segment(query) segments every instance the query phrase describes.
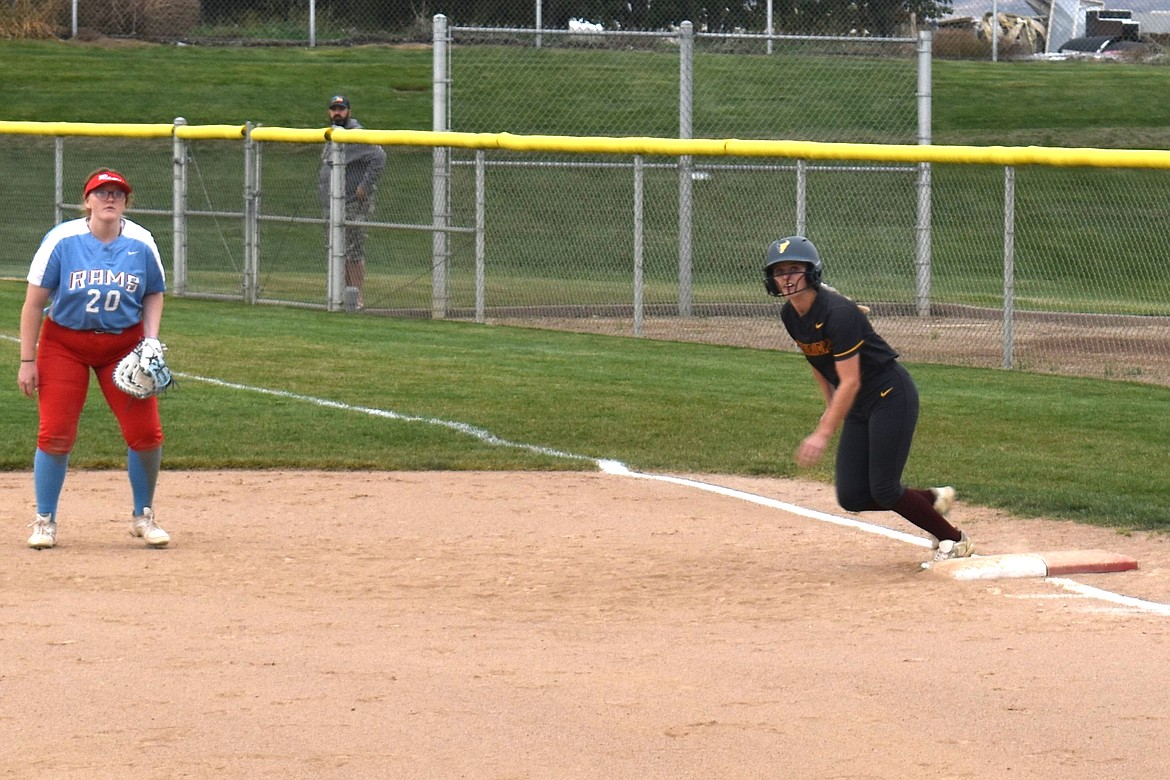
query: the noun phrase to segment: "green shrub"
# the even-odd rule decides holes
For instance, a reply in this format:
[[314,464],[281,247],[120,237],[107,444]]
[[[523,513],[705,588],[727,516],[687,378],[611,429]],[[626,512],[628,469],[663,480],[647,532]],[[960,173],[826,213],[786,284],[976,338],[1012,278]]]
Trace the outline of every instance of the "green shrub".
[[145,38],[179,38],[188,35],[199,23],[199,0],[111,0],[103,3],[82,3],[79,7],[78,26],[111,36],[135,36]]
[[59,36],[66,28],[69,15],[69,0],[14,0],[13,2],[0,4],[0,39],[50,39]]

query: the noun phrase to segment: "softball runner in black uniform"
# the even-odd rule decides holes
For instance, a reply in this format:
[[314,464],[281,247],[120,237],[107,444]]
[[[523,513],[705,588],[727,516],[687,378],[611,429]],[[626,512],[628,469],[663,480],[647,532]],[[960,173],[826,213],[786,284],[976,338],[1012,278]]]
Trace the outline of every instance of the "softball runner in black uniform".
[[810,467],[821,459],[833,434],[842,430],[835,461],[837,502],[848,511],[892,510],[938,540],[935,561],[970,556],[974,543],[944,518],[956,498],[953,487],[923,489],[907,488],[901,478],[909,454],[920,407],[916,386],[906,369],[897,362],[898,354],[874,330],[864,311],[854,302],[822,283],[823,265],[815,246],[804,236],[792,236],[774,241],[767,249],[764,270],[766,288],[770,295],[787,299],[781,310],[781,321],[807,359],[827,405],[814,432],[803,440],[795,456],[801,466]]

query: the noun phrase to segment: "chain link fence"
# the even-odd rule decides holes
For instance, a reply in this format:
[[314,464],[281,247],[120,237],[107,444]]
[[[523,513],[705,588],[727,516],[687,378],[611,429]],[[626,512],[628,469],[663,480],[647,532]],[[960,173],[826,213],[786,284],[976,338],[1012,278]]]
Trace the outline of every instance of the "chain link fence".
[[817,3],[775,3],[771,0],[749,0],[717,6],[698,5],[687,0],[657,0],[653,3],[628,3],[609,0],[475,0],[402,2],[398,0],[1,0],[0,29],[6,27],[44,36],[88,38],[101,35],[171,42],[338,45],[368,42],[430,41],[433,15],[446,14],[461,25],[535,31],[531,43],[540,47],[544,34],[574,30],[582,42],[594,31],[669,31],[690,20],[700,32],[727,34],[783,34],[872,36],[881,37],[912,34],[915,24],[941,16],[950,6],[936,0],[875,0],[861,4],[845,0],[823,0]]
[[[366,313],[394,316],[433,317],[759,347],[789,347],[776,318],[777,304],[764,296],[759,260],[765,245],[802,219],[794,193],[804,191],[807,229],[823,252],[829,282],[871,307],[879,328],[908,360],[1022,369],[1170,384],[1170,218],[1166,153],[1150,153],[1151,166],[932,164],[932,233],[924,311],[920,261],[914,250],[918,185],[902,172],[863,156],[831,166],[792,154],[755,157],[755,168],[705,180],[696,204],[694,263],[690,279],[693,311],[683,316],[677,252],[678,166],[655,154],[611,153],[586,166],[527,165],[533,153],[480,149],[470,165],[451,170],[446,246],[436,262],[433,150],[396,138],[387,144],[396,181],[394,197],[378,204],[367,250]],[[185,228],[176,232],[173,138],[118,138],[96,138],[5,133],[0,169],[9,185],[0,195],[10,247],[0,261],[0,276],[22,279],[36,242],[55,219],[74,216],[77,184],[96,166],[114,162],[136,185],[131,217],[155,232],[164,255],[175,263],[171,278],[173,294],[337,309],[329,289],[325,225],[315,186],[322,144],[262,141],[195,139],[186,142]]]
[[[450,318],[763,347],[786,346],[773,303],[764,298],[758,266],[766,243],[781,235],[806,232],[822,247],[830,282],[870,305],[884,332],[908,359],[1170,382],[1170,270],[1162,260],[1170,249],[1169,185],[1160,169],[974,165],[923,165],[858,154],[846,159],[810,159],[799,156],[649,155],[450,148],[420,144],[388,145],[389,166],[368,231],[365,309],[370,314]],[[912,144],[929,140],[929,68],[914,37],[761,33],[685,25],[650,31],[599,26],[486,28],[456,19],[443,30],[429,18],[394,28],[435,35],[436,131],[538,135],[788,139],[869,144]],[[32,247],[52,221],[74,216],[72,184],[100,165],[115,164],[136,183],[133,217],[154,232],[167,256],[184,258],[174,281],[180,294],[325,307],[338,303],[328,283],[327,221],[315,191],[322,143],[257,142],[252,152],[239,140],[193,139],[183,148],[186,227],[175,233],[174,153],[170,139],[58,137],[16,133],[0,147],[0,171],[10,185],[0,195],[13,245],[29,248],[0,258],[0,275],[23,278]],[[678,95],[675,112],[649,112],[643,107],[650,92]],[[542,74],[531,91],[512,88],[519,72]],[[308,4],[309,16],[340,13],[343,5]],[[252,4],[222,4],[228,16]]]

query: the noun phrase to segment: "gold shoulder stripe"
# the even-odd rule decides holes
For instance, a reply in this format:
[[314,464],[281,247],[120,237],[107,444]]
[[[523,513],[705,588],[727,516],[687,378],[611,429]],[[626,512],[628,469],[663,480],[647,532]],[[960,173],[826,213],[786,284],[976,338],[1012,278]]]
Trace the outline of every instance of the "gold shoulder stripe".
[[857,351],[864,343],[864,338],[855,345],[849,349],[835,354],[834,355],[835,358],[845,357]]

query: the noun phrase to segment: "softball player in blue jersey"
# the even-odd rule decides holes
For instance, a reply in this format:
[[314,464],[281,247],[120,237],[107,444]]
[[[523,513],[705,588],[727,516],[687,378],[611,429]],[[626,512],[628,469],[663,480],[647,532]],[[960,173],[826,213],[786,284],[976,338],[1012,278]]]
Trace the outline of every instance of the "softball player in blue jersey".
[[85,179],[83,201],[87,216],[58,225],[46,234],[31,263],[20,325],[21,360],[17,383],[24,394],[38,400],[39,424],[34,464],[34,486],[38,512],[27,544],[34,549],[54,548],[57,540],[57,510],[92,371],[119,424],[128,449],[127,464],[133,507],[130,533],[152,547],[167,546],[171,537],[157,524],[153,509],[163,438],[157,398],[137,399],[117,389],[113,379],[114,366],[144,338],[159,338],[165,281],[160,253],[150,232],[123,217],[133,190],[123,175],[110,169],[99,169]]
[[968,557],[973,551],[972,541],[943,517],[955,502],[954,488],[909,489],[901,481],[910,450],[920,406],[916,386],[906,369],[897,362],[898,354],[875,332],[863,309],[822,282],[823,265],[816,247],[804,236],[792,236],[774,241],[765,252],[764,283],[769,295],[786,298],[780,314],[786,329],[806,357],[827,405],[814,432],[803,440],[796,454],[798,464],[808,467],[820,461],[833,435],[840,429],[834,480],[839,504],[847,511],[892,510],[938,540],[934,560]]

